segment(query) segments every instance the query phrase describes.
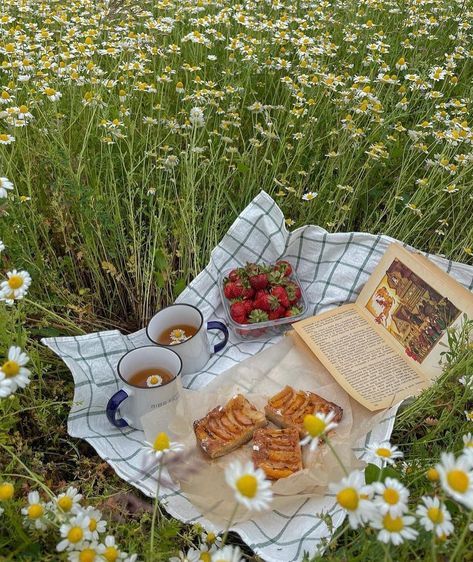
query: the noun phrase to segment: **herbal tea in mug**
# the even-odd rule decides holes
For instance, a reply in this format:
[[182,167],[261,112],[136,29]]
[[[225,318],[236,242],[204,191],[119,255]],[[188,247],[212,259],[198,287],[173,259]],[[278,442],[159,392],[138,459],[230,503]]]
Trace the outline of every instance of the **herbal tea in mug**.
[[149,368],[141,370],[129,377],[129,382],[130,384],[144,388],[152,387],[161,385],[166,384],[172,380],[174,376],[171,372],[161,368]]
[[163,345],[175,345],[181,343],[188,340],[198,332],[198,327],[187,324],[180,324],[171,326],[162,331],[157,340],[157,343]]

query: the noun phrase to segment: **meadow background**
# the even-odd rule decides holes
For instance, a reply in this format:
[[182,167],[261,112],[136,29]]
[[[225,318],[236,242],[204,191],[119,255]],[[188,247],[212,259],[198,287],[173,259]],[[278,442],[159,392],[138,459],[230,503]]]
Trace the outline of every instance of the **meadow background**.
[[[73,387],[65,366],[39,345],[39,337],[83,333],[112,327],[128,332],[142,326],[161,305],[170,303],[207,262],[211,251],[240,211],[262,188],[274,197],[285,213],[288,229],[312,222],[332,231],[367,231],[391,235],[421,249],[473,264],[473,153],[472,149],[473,3],[467,0],[326,0],[318,1],[256,0],[237,3],[229,0],[81,1],[5,0],[0,8],[0,174],[15,185],[0,201],[1,272],[24,268],[33,278],[28,295],[12,307],[0,302],[0,356],[5,356],[10,345],[19,345],[29,353],[34,380],[27,388],[0,402],[0,469],[3,478],[17,479],[16,510],[0,520],[0,558],[7,560],[57,560],[54,537],[23,529],[19,510],[36,478],[57,492],[75,482],[91,504],[100,506],[110,520],[109,525],[126,551],[141,553],[149,534],[149,506],[111,472],[86,444],[67,437],[65,425]],[[443,450],[461,450],[461,435],[473,426],[463,412],[471,409],[471,390],[456,382],[473,369],[472,350],[459,345],[441,382],[400,416],[393,439],[407,455],[403,473],[419,496],[431,485],[422,476]],[[331,544],[329,559],[376,560],[386,554],[372,536],[347,531]],[[162,516],[156,538],[157,559],[164,559],[189,546],[199,531]],[[430,559],[430,543],[403,546],[394,559]],[[467,532],[458,551],[454,541],[439,548],[461,560],[471,559],[473,544]],[[455,514],[462,530],[466,515],[459,509]]]

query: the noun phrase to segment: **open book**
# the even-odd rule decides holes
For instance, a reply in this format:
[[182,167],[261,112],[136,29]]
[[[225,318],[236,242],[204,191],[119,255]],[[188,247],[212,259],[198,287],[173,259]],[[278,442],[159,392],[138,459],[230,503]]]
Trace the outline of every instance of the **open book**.
[[391,244],[355,302],[293,324],[293,328],[344,389],[356,400],[371,411],[387,408],[408,397],[417,394],[432,383],[441,372],[441,352],[447,350],[447,329],[461,327],[465,315],[473,319],[473,294],[466,289],[421,254],[413,254],[397,244]]

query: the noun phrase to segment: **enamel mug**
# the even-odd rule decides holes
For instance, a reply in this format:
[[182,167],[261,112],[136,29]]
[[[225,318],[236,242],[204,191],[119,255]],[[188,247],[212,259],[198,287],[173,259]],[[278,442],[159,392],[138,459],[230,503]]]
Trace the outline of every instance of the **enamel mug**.
[[[146,329],[147,337],[156,345],[172,350],[179,355],[182,361],[182,374],[194,373],[202,369],[209,360],[212,354],[222,350],[226,345],[229,336],[227,327],[220,321],[208,321],[204,326],[204,318],[199,309],[190,304],[174,304],[160,310],[150,321]],[[196,333],[185,341],[169,345],[159,344],[159,337],[165,330],[178,325],[190,325],[197,329]],[[225,338],[210,350],[207,334],[207,330],[220,330]]]
[[[131,350],[120,359],[117,368],[118,375],[122,383],[122,387],[109,399],[106,410],[107,417],[111,424],[120,428],[130,426],[139,429],[143,429],[141,417],[154,409],[161,408],[178,399],[179,395],[179,378],[182,368],[182,362],[179,356],[173,351],[165,347],[158,347],[150,345]],[[159,386],[143,387],[132,384],[129,381],[132,376],[142,370],[153,368],[163,369],[174,375],[172,380]]]

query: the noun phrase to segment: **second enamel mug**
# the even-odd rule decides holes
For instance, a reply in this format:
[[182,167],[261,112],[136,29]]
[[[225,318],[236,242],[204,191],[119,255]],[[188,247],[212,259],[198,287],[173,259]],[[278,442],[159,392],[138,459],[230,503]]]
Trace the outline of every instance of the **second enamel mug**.
[[[209,360],[212,354],[222,350],[228,341],[228,328],[220,321],[209,321],[205,323],[203,316],[199,309],[192,305],[186,304],[174,304],[160,310],[150,321],[146,329],[148,339],[155,344],[171,349],[178,354],[182,362],[182,374],[194,373],[202,369]],[[207,330],[220,330],[224,337],[211,351],[208,340]],[[169,334],[170,340],[166,341]],[[189,333],[185,332],[186,328]]]

